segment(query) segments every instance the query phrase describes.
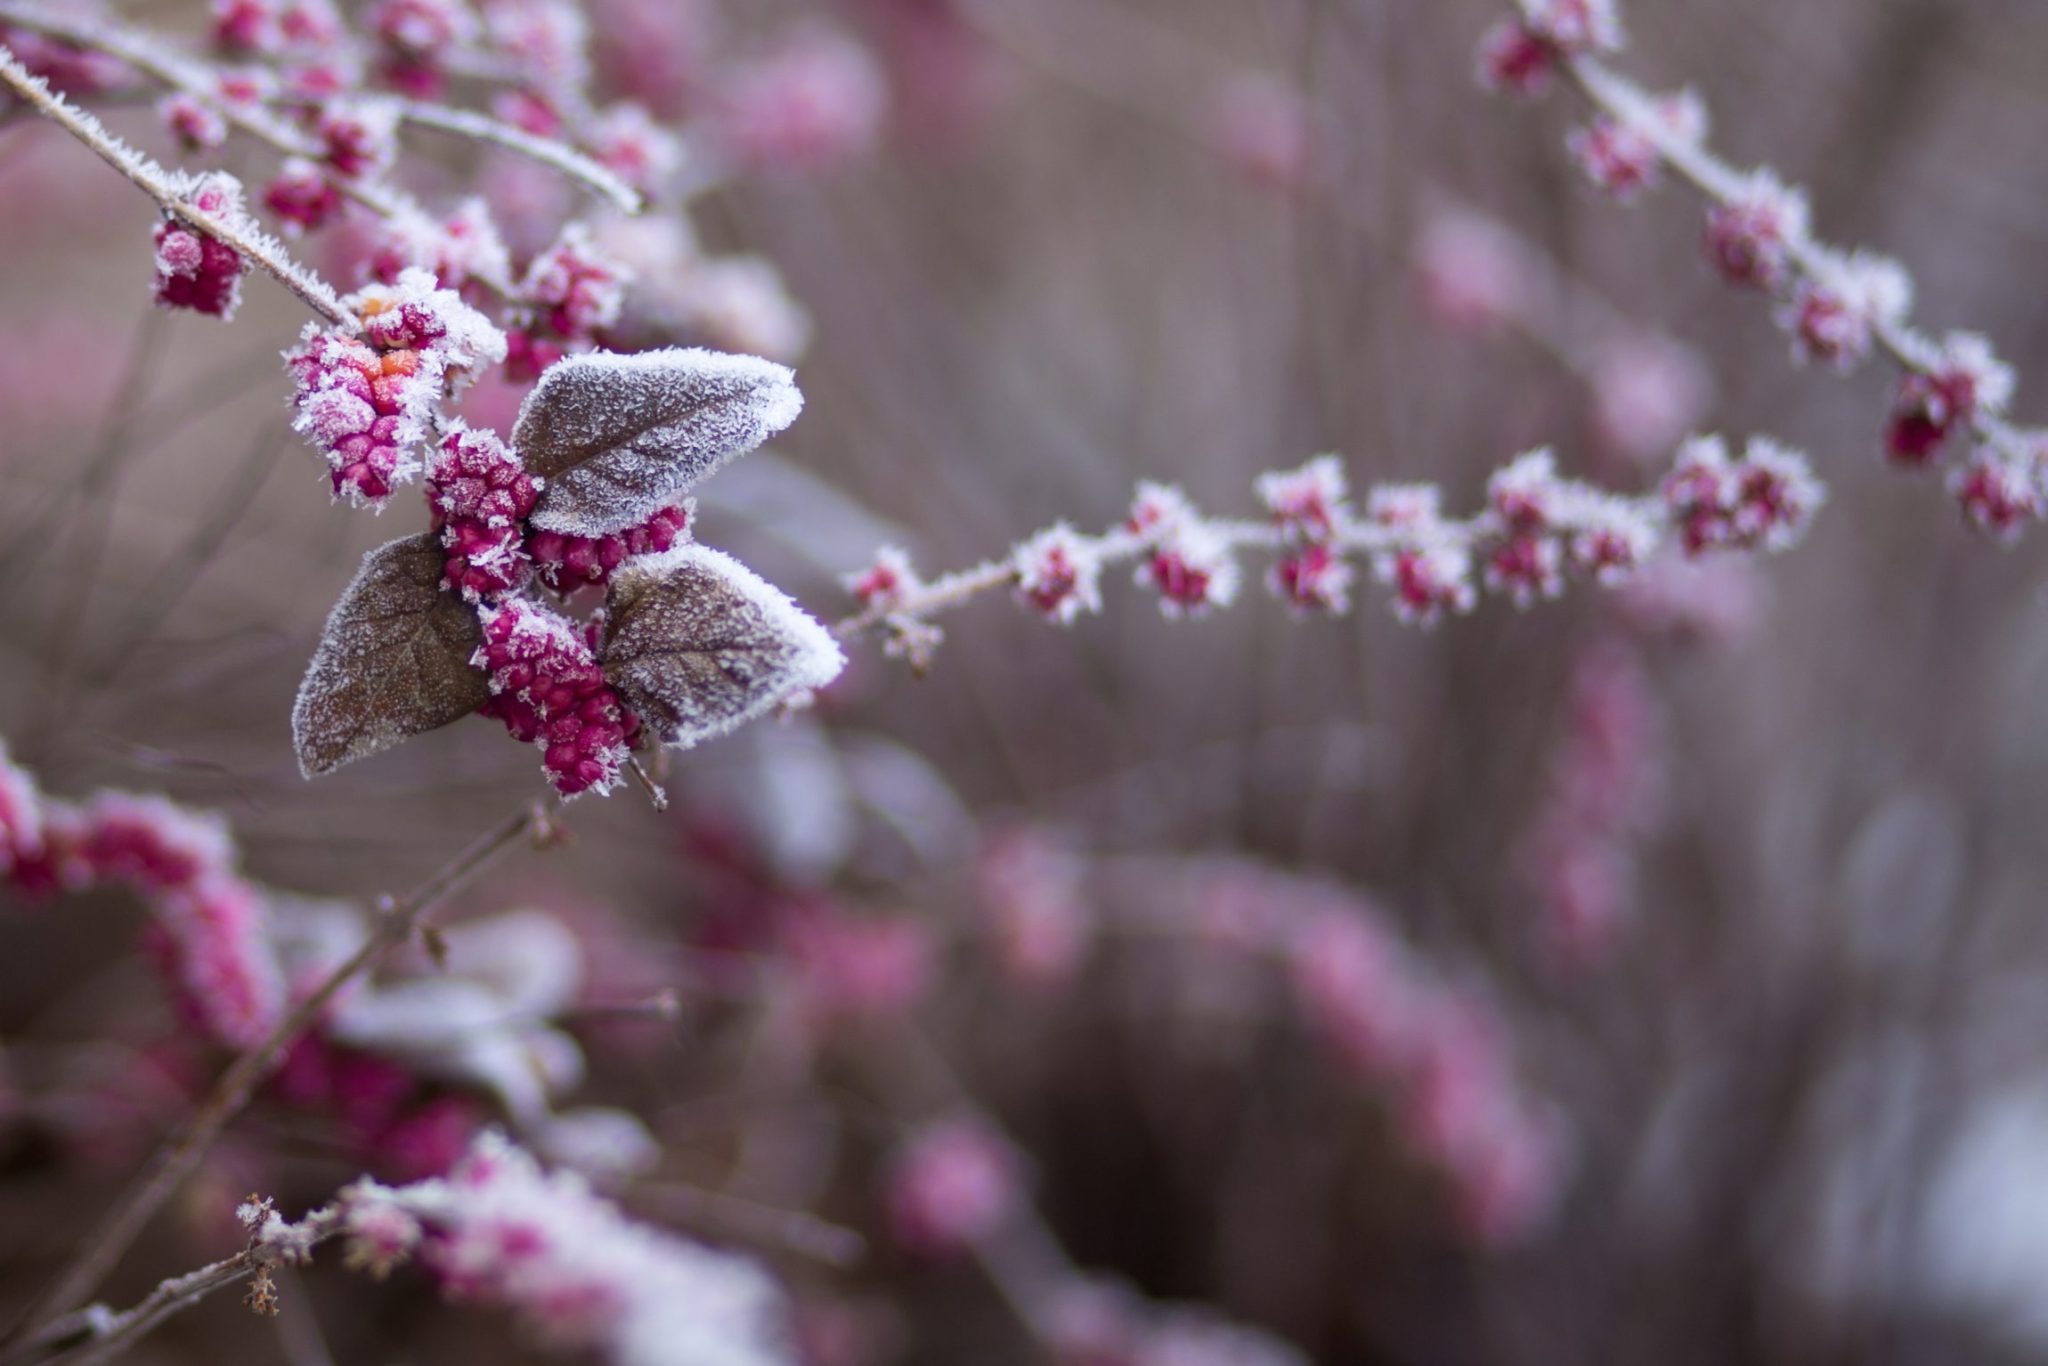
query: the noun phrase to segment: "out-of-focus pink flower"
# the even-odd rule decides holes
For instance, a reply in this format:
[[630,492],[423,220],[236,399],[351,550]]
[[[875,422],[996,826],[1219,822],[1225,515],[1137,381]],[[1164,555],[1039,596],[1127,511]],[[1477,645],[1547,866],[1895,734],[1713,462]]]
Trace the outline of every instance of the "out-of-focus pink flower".
[[842,34],[816,27],[802,27],[785,32],[767,52],[734,66],[721,80],[714,115],[721,141],[742,164],[766,170],[809,171],[834,167],[872,147],[887,106],[886,84],[867,50]]

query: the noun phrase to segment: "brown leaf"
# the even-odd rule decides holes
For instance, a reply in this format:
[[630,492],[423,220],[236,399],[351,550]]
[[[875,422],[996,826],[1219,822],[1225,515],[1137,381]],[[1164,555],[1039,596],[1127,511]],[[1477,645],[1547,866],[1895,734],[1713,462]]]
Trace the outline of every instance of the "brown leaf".
[[371,552],[333,610],[298,695],[293,714],[295,744],[303,773],[317,775],[468,715],[490,697],[485,673],[469,662],[482,637],[474,610],[440,584],[445,556],[437,535],[426,533],[394,541]]
[[642,523],[717,469],[787,427],[803,406],[791,370],[764,360],[697,349],[670,349],[631,355],[596,353],[569,357],[548,368],[525,400],[512,439],[527,467],[548,481],[532,520],[541,528],[581,536],[601,536]]
[[805,692],[827,685],[844,666],[844,657],[830,634],[788,597],[729,556],[699,545],[690,544],[627,562],[613,577],[607,601],[607,627],[601,657],[605,675],[662,741],[686,747],[728,731]]

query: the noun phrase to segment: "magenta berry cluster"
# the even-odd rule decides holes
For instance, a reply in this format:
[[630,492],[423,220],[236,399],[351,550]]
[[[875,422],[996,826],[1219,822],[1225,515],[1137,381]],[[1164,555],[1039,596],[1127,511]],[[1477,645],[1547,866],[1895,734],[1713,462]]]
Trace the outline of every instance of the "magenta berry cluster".
[[228,1048],[247,1048],[262,1040],[282,1017],[287,990],[271,944],[265,895],[239,872],[237,852],[224,824],[154,797],[102,791],[80,805],[51,799],[0,749],[0,873],[15,890],[30,896],[73,895],[102,887],[124,887],[143,901],[151,916],[144,942],[178,1009],[203,1037]]
[[513,598],[482,611],[483,639],[474,662],[487,672],[492,695],[481,711],[502,721],[515,738],[540,747],[551,783],[566,797],[594,788],[606,790],[618,781],[641,723],[606,680],[586,636],[572,623],[529,599]]
[[[189,310],[230,321],[239,305],[246,262],[231,245],[180,220],[168,217],[155,229],[155,299],[160,306]],[[241,187],[231,176],[215,173],[198,178],[186,194],[191,207],[212,218],[235,224],[244,218]]]

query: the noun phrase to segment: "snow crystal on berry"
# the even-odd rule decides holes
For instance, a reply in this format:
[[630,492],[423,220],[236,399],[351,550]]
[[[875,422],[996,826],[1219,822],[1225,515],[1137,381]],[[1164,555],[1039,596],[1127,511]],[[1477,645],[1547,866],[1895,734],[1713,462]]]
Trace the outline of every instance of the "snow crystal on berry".
[[301,346],[286,354],[286,364],[295,381],[297,414],[292,425],[327,457],[335,495],[360,503],[378,504],[419,472],[414,449],[424,436],[441,391],[444,362],[440,354],[415,350],[379,351],[355,338],[309,326]]
[[1412,546],[1375,555],[1373,563],[1375,577],[1394,589],[1394,611],[1403,621],[1424,626],[1434,624],[1445,612],[1462,613],[1470,611],[1476,603],[1476,592],[1472,584],[1472,558],[1469,549],[1445,536],[1431,536]]
[[325,162],[341,175],[355,180],[379,175],[390,168],[397,158],[398,107],[389,99],[362,99],[328,102],[320,107],[313,129],[325,152]]
[[1664,486],[1664,497],[1672,519],[1678,525],[1686,550],[1693,555],[1714,548],[1761,548],[1777,552],[1797,543],[1826,496],[1801,455],[1765,438],[1752,438],[1740,462],[1731,458],[1726,443],[1720,437],[1704,437],[1687,442]]
[[440,355],[450,376],[471,373],[485,366],[501,364],[506,358],[506,336],[483,314],[462,300],[454,291],[440,286],[431,270],[410,268],[401,271],[394,284],[371,284],[344,301],[362,317],[365,341],[385,351],[416,350]]
[[1275,522],[1289,537],[1318,542],[1331,536],[1344,520],[1348,484],[1340,461],[1334,454],[1316,457],[1294,471],[1265,473],[1257,478],[1255,491]]

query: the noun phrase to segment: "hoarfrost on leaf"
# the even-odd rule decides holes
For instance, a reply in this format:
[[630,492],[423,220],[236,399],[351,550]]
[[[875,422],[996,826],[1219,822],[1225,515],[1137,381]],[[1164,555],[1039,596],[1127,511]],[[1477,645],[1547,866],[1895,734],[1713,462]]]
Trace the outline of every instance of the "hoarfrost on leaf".
[[600,352],[566,358],[547,369],[524,402],[512,438],[530,470],[549,481],[533,520],[539,528],[583,536],[603,536],[646,521],[726,463],[786,428],[800,412],[803,400],[789,368],[756,358],[697,349],[670,349],[631,355]]
[[475,712],[490,696],[484,672],[469,663],[481,637],[474,611],[442,586],[444,553],[435,534],[425,533],[389,543],[367,554],[361,570],[336,604],[299,692],[293,714],[294,739],[302,771],[310,778]]
[[829,633],[787,596],[728,555],[690,543],[628,562],[613,578],[607,602],[607,633],[601,657],[606,677],[664,742],[685,748],[724,733],[836,678],[845,658]]

